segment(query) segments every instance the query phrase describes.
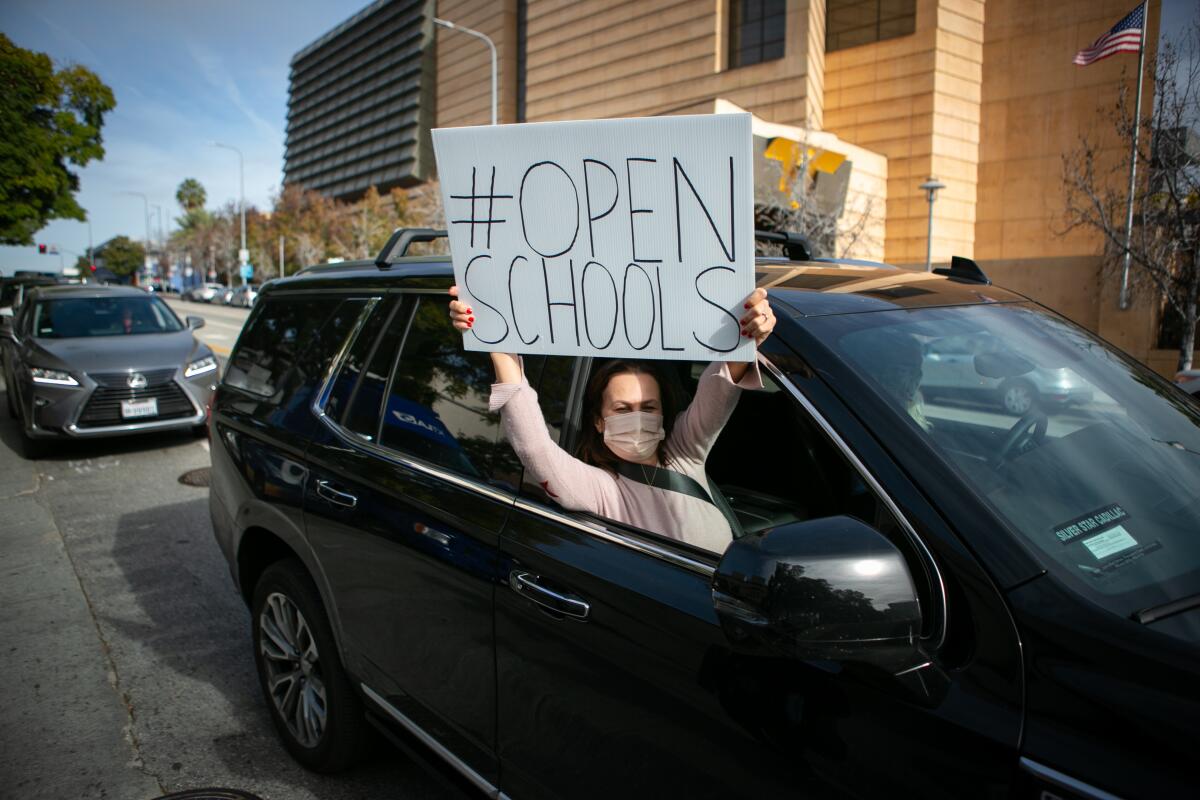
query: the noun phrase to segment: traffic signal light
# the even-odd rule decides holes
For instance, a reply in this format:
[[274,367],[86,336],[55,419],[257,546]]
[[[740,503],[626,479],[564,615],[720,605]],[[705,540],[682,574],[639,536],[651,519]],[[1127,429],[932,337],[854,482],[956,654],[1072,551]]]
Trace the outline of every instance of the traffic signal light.
[[38,244],[38,250],[39,254],[47,254],[47,244]]

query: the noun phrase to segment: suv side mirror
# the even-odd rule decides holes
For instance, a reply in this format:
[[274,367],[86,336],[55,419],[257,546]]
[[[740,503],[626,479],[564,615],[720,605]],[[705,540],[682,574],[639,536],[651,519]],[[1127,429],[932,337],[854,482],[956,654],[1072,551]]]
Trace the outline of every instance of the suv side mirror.
[[912,577],[900,551],[878,531],[852,517],[838,516],[783,526],[734,541],[724,555],[714,576],[713,601],[727,639],[736,649],[753,654],[807,660],[866,663],[896,674],[917,664],[922,658],[919,647],[921,612]]
[[187,327],[193,330],[201,328],[205,326],[205,319],[201,317],[188,315],[186,318]]

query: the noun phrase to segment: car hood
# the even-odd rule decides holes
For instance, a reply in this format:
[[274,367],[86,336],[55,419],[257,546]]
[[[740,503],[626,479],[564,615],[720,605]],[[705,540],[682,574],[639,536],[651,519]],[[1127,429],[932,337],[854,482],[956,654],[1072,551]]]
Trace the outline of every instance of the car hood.
[[211,354],[209,348],[197,341],[189,328],[181,331],[166,333],[72,338],[64,339],[36,338],[31,340],[29,359],[32,365],[78,372],[116,372],[180,367],[188,361]]

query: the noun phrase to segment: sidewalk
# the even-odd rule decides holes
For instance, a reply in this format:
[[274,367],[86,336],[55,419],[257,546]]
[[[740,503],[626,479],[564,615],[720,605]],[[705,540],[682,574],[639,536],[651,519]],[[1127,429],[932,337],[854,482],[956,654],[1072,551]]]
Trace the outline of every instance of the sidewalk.
[[38,502],[39,480],[36,464],[24,461],[14,450],[20,433],[6,416],[0,423],[6,430],[0,440],[0,590],[0,672],[6,680],[0,726],[0,796],[61,800],[76,798],[152,798],[164,793],[156,780],[140,770],[131,740],[132,720],[115,688],[116,680],[107,651],[51,513]]

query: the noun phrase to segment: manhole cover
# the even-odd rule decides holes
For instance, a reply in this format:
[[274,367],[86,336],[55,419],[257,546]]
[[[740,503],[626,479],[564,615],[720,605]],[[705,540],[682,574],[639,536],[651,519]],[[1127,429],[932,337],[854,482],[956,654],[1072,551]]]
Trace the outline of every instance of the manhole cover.
[[[211,467],[204,467],[186,472],[179,477],[179,482],[185,485],[197,487],[209,487],[211,482]],[[180,797],[190,797],[190,795],[177,795]],[[234,797],[240,797],[243,795],[230,795]],[[176,797],[176,795],[171,795],[171,797]]]
[[196,789],[183,791],[162,796],[157,800],[262,800],[257,796],[244,791],[231,789],[210,788],[208,789]]

